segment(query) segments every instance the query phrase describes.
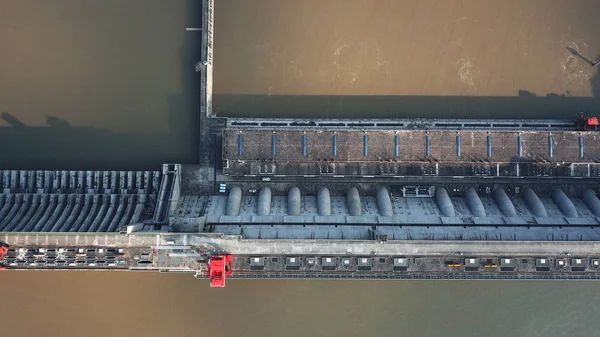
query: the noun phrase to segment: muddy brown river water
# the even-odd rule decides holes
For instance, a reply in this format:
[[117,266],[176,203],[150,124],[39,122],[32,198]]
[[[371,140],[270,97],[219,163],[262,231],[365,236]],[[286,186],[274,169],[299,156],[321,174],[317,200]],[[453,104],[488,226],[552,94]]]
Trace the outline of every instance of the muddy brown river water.
[[[269,1],[215,0],[215,111],[224,116],[326,117],[389,116],[576,118],[580,111],[599,114],[597,69],[585,63],[600,54],[597,19],[600,9],[597,1],[518,0],[374,1],[335,0]],[[0,327],[6,336],[420,336],[598,336],[599,295],[597,282],[571,281],[228,281],[226,289],[210,289],[207,282],[194,280],[190,275],[101,272],[0,272]],[[164,162],[194,163],[198,156],[198,80],[192,68],[199,57],[199,35],[184,29],[200,25],[199,1],[128,0],[74,1],[0,0],[0,153],[0,169],[156,169]]]

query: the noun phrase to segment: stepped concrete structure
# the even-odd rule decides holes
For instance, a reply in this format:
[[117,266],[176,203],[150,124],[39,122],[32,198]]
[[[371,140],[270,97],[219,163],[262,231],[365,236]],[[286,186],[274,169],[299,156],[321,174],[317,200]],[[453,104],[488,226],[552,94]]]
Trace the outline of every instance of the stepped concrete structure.
[[13,170],[0,172],[3,178],[0,187],[3,192],[0,196],[0,231],[5,232],[116,232],[122,227],[140,222],[152,217],[161,178],[159,172],[89,171],[21,171]]

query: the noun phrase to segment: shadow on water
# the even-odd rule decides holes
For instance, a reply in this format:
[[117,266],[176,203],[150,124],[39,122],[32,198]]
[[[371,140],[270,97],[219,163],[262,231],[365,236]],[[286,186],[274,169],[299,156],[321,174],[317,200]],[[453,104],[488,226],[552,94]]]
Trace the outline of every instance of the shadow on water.
[[[167,162],[194,163],[198,161],[199,146],[198,142],[199,108],[198,102],[199,80],[193,66],[200,58],[200,40],[199,33],[184,33],[185,26],[201,26],[201,1],[188,1],[185,20],[180,28],[185,35],[183,46],[179,49],[181,69],[182,92],[172,93],[167,96],[168,110],[164,112],[167,116],[169,132],[160,133],[119,133],[95,127],[74,127],[66,120],[53,116],[47,116],[46,121],[47,126],[29,127],[9,112],[2,112],[1,117],[10,127],[0,127],[0,169],[66,169],[127,170],[160,169],[160,165]],[[137,123],[134,119],[129,123]]]
[[[118,133],[94,127],[74,127],[67,121],[54,116],[47,116],[45,127],[29,127],[9,112],[2,113],[2,118],[10,127],[0,127],[0,169],[155,169],[164,162],[196,163],[199,159],[199,79],[194,70],[194,65],[200,58],[200,33],[185,34],[184,44],[179,51],[181,68],[182,92],[172,93],[167,96],[168,109],[167,116],[169,131],[162,133]],[[600,116],[600,77],[597,72],[591,79],[593,97],[572,97],[569,93],[561,94],[550,93],[544,96],[522,90],[514,97],[436,96],[323,96],[214,94],[213,102],[217,115],[236,117],[304,117],[341,118],[355,117],[368,118],[528,118],[545,118],[574,119],[579,117],[580,112],[592,116]],[[201,25],[200,2],[190,2],[182,29]]]
[[235,94],[214,94],[213,99],[213,106],[217,115],[227,117],[317,117],[340,118],[356,117],[369,118],[518,118],[532,119],[541,118],[564,119],[578,118],[580,112],[590,115],[600,115],[600,76],[597,72],[590,80],[592,88],[592,97],[572,97],[568,92],[564,94],[551,93],[541,96],[521,89],[516,96],[505,97],[497,96],[332,96],[292,95],[257,95]]
[[580,112],[590,115],[600,115],[600,107],[596,98],[587,97],[583,98],[551,93],[545,96],[539,96],[527,91],[519,91],[519,96],[513,97],[430,96],[341,96],[249,95],[221,94],[214,95],[213,103],[218,116],[229,117],[248,117],[307,118],[311,117],[344,118],[354,117],[371,118],[483,118],[567,119],[577,118]]
[[[0,137],[1,169],[100,169],[158,169],[161,162],[188,160],[186,151],[179,150],[175,147],[181,144],[180,140],[170,133],[158,134],[133,134],[119,133],[92,127],[71,127],[67,121],[54,117],[48,117],[48,127],[27,127],[12,123],[12,127],[6,127],[0,128]],[[16,118],[8,113],[3,113],[3,117]]]

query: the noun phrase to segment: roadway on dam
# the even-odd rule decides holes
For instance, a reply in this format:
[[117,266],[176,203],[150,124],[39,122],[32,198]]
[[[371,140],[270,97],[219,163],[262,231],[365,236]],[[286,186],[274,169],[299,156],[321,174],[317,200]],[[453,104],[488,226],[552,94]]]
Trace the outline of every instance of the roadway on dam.
[[16,247],[42,247],[65,248],[90,247],[111,248],[140,248],[161,247],[165,249],[184,249],[176,247],[170,248],[164,241],[170,239],[180,243],[182,247],[203,247],[204,252],[213,254],[228,253],[235,255],[355,255],[381,255],[444,256],[455,255],[459,252],[463,255],[490,256],[549,256],[565,254],[576,256],[600,256],[599,244],[594,241],[581,241],[576,239],[572,241],[545,241],[541,242],[521,241],[493,241],[489,242],[479,241],[434,241],[428,240],[373,242],[357,242],[338,240],[241,240],[236,236],[177,234],[172,233],[156,235],[148,234],[122,236],[113,234],[103,235],[94,234],[74,235],[57,235],[40,233],[23,235],[13,234],[0,235],[0,240],[10,242]]

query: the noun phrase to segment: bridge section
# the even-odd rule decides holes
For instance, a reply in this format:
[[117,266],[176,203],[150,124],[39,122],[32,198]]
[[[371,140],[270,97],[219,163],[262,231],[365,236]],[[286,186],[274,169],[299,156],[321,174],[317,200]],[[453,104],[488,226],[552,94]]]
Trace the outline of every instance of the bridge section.
[[[560,241],[544,242],[510,241],[481,242],[473,241],[392,241],[384,243],[365,240],[243,240],[236,236],[164,233],[160,234],[124,235],[96,234],[78,235],[1,235],[0,240],[10,244],[4,257],[0,259],[0,267],[18,270],[105,270],[146,271],[190,273],[197,278],[211,278],[211,286],[224,286],[225,278],[305,278],[404,279],[600,279],[600,258],[594,241]],[[227,263],[216,264],[219,260]]]

